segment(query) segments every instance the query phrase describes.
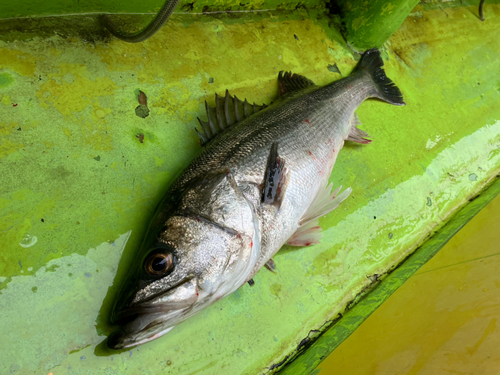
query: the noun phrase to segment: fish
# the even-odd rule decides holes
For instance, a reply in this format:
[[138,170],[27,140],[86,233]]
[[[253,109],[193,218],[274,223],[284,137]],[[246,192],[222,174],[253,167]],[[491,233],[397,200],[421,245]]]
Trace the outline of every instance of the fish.
[[367,133],[357,127],[360,123],[355,111],[365,99],[374,98],[399,106],[405,104],[400,90],[385,73],[380,52],[375,48],[364,53],[351,75],[322,87],[315,85],[310,79],[298,74],[280,72],[278,78],[279,98],[268,106],[252,104],[229,94],[215,97],[215,108],[205,102],[207,121],[199,120],[201,129],[196,129],[204,149],[177,178],[167,190],[156,209],[140,249],[115,304],[110,321],[120,327],[108,337],[107,346],[113,349],[123,349],[139,345],[159,338],[187,319],[248,283],[252,286],[254,275],[264,266],[274,272],[276,266],[272,258],[284,244],[295,246],[310,246],[320,242],[321,230],[318,219],[335,209],[349,196],[351,189],[334,188],[328,182],[339,152],[347,141],[368,145],[371,141]]

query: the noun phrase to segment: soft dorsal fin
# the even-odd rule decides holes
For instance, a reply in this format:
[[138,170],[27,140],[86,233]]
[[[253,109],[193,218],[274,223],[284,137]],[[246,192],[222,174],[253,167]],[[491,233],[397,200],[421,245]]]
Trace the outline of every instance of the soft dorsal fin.
[[198,120],[201,126],[201,131],[195,128],[200,140],[202,146],[206,145],[215,135],[227,128],[261,110],[267,107],[265,104],[261,105],[251,104],[246,100],[243,102],[235,96],[234,97],[230,95],[228,90],[226,90],[225,98],[215,94],[215,107],[210,107],[206,101],[205,102],[207,121],[202,121],[199,117]]
[[308,87],[315,86],[314,82],[307,78],[303,76],[298,74],[294,74],[290,72],[286,72],[280,71],[278,78],[279,92],[280,96],[284,95],[291,92],[301,90]]

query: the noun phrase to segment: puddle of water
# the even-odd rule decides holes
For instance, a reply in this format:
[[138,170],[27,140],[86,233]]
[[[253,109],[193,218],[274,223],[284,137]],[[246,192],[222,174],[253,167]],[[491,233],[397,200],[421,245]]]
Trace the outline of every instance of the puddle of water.
[[50,261],[33,275],[14,276],[0,294],[0,306],[2,306],[2,340],[0,340],[0,351],[4,360],[0,362],[0,373],[5,374],[18,371],[25,373],[34,369],[48,371],[59,364],[69,356],[80,356],[77,352],[84,348],[96,345],[106,337],[98,336],[95,325],[103,301],[114,279],[120,258],[132,231],[130,231],[121,235],[112,243],[104,242],[84,255],[74,254]]

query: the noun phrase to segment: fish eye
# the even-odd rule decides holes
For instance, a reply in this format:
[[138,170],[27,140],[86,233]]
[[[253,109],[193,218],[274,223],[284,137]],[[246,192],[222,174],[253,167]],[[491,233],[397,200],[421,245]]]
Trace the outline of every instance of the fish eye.
[[144,263],[144,268],[147,274],[154,276],[162,276],[166,274],[173,269],[174,263],[174,257],[172,253],[165,248],[161,247],[153,250],[147,257]]

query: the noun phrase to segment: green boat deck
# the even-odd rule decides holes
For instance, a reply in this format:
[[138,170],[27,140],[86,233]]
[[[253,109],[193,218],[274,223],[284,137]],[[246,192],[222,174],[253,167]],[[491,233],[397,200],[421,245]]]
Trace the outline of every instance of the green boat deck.
[[[111,1],[104,7],[74,9],[62,1],[51,8],[35,1],[31,15],[67,14],[63,17],[0,20],[0,309],[0,373],[75,374],[103,373],[110,374],[252,374],[277,372],[298,355],[366,293],[437,232],[500,174],[500,4],[485,5],[486,22],[477,18],[477,4],[441,3],[417,5],[382,48],[386,72],[403,92],[407,106],[397,107],[373,100],[363,103],[357,113],[373,141],[370,145],[345,145],[330,179],[335,186],[352,187],[353,193],[340,207],[319,221],[325,232],[321,244],[306,248],[284,247],[275,257],[277,274],[261,269],[253,287],[246,285],[157,340],[119,353],[106,349],[105,340],[111,329],[107,322],[110,308],[156,205],[172,180],[201,150],[194,128],[204,111],[204,100],[213,103],[215,93],[229,92],[252,102],[269,104],[277,95],[277,75],[282,69],[302,74],[321,86],[348,75],[360,57],[350,39],[344,40],[337,16],[329,17],[321,4],[283,6],[271,1],[254,4],[254,10],[274,9],[270,11],[201,14],[180,7],[166,26],[145,43],[129,44],[103,35],[92,15],[68,16],[70,12],[145,12],[162,5],[136,2],[125,10]],[[150,113],[145,119],[136,115],[139,89],[147,95]],[[30,16],[29,10],[1,5],[0,18]],[[295,364],[304,374],[313,369],[322,355]],[[410,275],[402,271],[397,282],[403,283]],[[364,320],[373,310],[365,309],[358,320]],[[388,296],[380,293],[378,303]]]

